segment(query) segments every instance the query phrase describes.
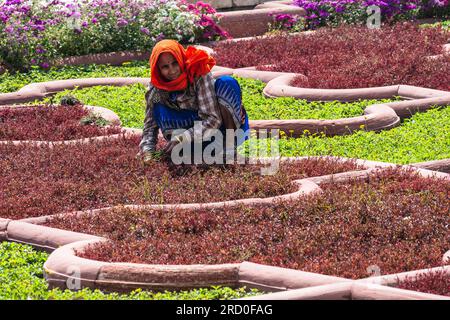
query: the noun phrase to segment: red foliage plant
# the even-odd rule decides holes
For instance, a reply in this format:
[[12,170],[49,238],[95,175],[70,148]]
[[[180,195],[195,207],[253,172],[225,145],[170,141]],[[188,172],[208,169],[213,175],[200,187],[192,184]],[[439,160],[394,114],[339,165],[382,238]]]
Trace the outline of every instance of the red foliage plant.
[[279,171],[274,176],[261,176],[259,165],[237,165],[204,167],[200,166],[174,166],[166,162],[155,162],[150,166],[144,166],[141,160],[136,159],[140,137],[136,136],[128,138],[121,136],[121,138],[83,144],[50,147],[46,145],[39,146],[23,145],[0,145],[0,217],[13,219],[54,214],[64,212],[97,208],[123,204],[157,204],[210,202],[255,197],[269,197],[292,192],[296,190],[291,181],[295,179],[347,171],[358,168],[354,161],[340,162],[335,160],[315,159],[305,160],[292,165],[281,165]]
[[341,26],[334,29],[322,28],[311,34],[307,34],[291,36],[285,35],[238,42],[222,42],[215,48],[218,65],[234,68],[256,66],[261,70],[292,72],[306,75],[309,79],[297,78],[293,85],[301,87],[331,89],[360,88],[404,84],[450,91],[450,56],[429,60],[427,56],[442,54],[442,47],[447,41],[450,33],[440,29],[422,28],[406,23],[390,26],[385,26],[380,29],[371,29],[361,26]]
[[450,297],[450,274],[444,270],[441,270],[428,273],[421,273],[414,277],[408,277],[402,281],[398,281],[398,288],[416,291],[433,294],[448,296]]
[[67,106],[40,105],[27,107],[26,106],[2,108],[0,110],[0,140],[31,140],[52,141],[69,140],[93,137],[120,133],[122,130],[118,124],[113,124],[104,128],[94,124],[82,124],[83,119],[91,118],[94,120],[99,118],[91,116],[89,112],[81,106],[83,105]]
[[422,178],[412,172],[396,169],[389,169],[372,175],[368,181],[353,181],[346,183],[330,183],[323,186],[323,193],[305,196],[301,201],[281,202],[253,208],[242,206],[237,208],[203,209],[193,211],[173,210],[168,212],[120,209],[76,217],[68,215],[54,219],[46,224],[54,227],[93,234],[111,239],[111,241],[90,246],[76,254],[86,258],[103,261],[160,264],[209,264],[232,263],[246,261],[356,279],[370,276],[368,266],[377,265],[383,274],[388,274],[432,267],[441,265],[442,256],[449,249],[450,237],[448,230],[449,207],[447,195],[450,190],[450,181],[441,179]]

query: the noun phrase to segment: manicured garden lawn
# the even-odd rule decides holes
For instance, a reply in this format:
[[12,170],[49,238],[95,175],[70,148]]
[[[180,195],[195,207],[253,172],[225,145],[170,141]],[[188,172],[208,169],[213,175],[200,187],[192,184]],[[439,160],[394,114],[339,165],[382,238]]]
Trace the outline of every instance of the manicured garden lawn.
[[[401,126],[391,130],[378,133],[361,131],[353,135],[332,137],[310,136],[294,139],[280,140],[280,152],[281,156],[332,155],[390,162],[404,164],[450,158],[450,112],[447,107],[418,114],[404,121]],[[350,103],[331,102],[327,103],[307,102],[290,98],[265,99],[262,94],[263,82],[247,79],[238,79],[243,89],[243,100],[251,119],[289,119],[296,118],[329,119],[361,115],[364,108],[373,101],[365,101]],[[86,104],[106,107],[116,112],[120,117],[124,126],[142,128],[144,115],[145,103],[144,99],[145,87],[140,84],[123,87],[96,87],[58,93],[53,100],[56,104],[62,96],[71,93]],[[30,81],[44,81],[74,78],[116,76],[148,77],[147,62],[134,62],[118,67],[99,65],[91,65],[83,67],[68,67],[48,72],[35,70],[28,74],[31,80],[27,83],[23,74],[12,76],[0,76],[0,88],[5,92],[17,90]]]
[[224,299],[233,299],[248,296],[253,296],[261,293],[256,290],[245,291],[245,288],[233,289],[225,287],[217,287],[176,292],[153,292],[143,291],[138,289],[128,294],[109,293],[104,293],[99,290],[84,289],[76,292],[75,291],[56,289],[49,290],[46,282],[43,276],[43,265],[48,257],[48,253],[37,251],[30,246],[7,242],[0,242],[0,300],[115,300],[201,300]]

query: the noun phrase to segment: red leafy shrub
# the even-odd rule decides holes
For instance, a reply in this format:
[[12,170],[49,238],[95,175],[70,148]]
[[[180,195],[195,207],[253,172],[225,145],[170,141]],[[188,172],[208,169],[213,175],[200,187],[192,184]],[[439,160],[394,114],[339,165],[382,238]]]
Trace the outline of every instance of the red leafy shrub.
[[117,124],[103,128],[95,124],[95,120],[100,120],[92,115],[80,105],[70,106],[59,106],[48,105],[44,106],[22,107],[0,108],[0,140],[31,140],[52,141],[69,140],[106,135],[116,134],[121,132],[121,128]]
[[429,273],[423,273],[411,278],[411,277],[398,282],[398,286],[399,288],[427,293],[448,296],[450,296],[450,274],[443,271],[437,271]]
[[310,35],[290,36],[284,35],[268,38],[232,43],[221,43],[215,48],[218,65],[236,68],[240,67],[257,66],[262,70],[302,73],[308,77],[308,82],[299,77],[293,84],[300,87],[337,89],[342,88],[356,88],[405,84],[444,90],[450,90],[450,59],[444,57],[429,61],[425,57],[442,53],[442,47],[447,41],[450,34],[439,29],[427,28],[421,29],[410,24],[399,24],[391,27],[385,26],[380,29],[369,29],[365,27],[351,26],[342,26],[334,29],[322,28]]
[[123,204],[146,204],[210,202],[255,197],[268,197],[292,192],[296,189],[290,182],[295,179],[347,171],[357,168],[354,161],[342,163],[333,160],[315,159],[305,160],[293,165],[281,165],[278,173],[272,176],[261,176],[259,165],[232,165],[224,167],[216,166],[205,167],[199,166],[174,166],[164,162],[156,162],[149,166],[144,166],[142,162],[134,157],[139,149],[140,136],[130,138],[112,139],[108,141],[68,146],[21,146],[0,145],[0,217],[15,219]]
[[323,186],[324,193],[306,196],[300,201],[279,203],[253,208],[246,207],[188,211],[174,210],[170,212],[117,210],[89,216],[56,218],[47,224],[54,227],[93,234],[110,238],[111,242],[94,245],[77,254],[83,257],[104,261],[161,264],[214,264],[247,261],[351,278],[360,278],[370,276],[366,268],[376,264],[386,274],[439,266],[443,255],[449,249],[450,237],[448,230],[449,207],[447,195],[450,190],[450,181],[418,177],[414,173],[397,170],[387,170],[372,176],[367,182],[355,181],[343,184],[331,183]]

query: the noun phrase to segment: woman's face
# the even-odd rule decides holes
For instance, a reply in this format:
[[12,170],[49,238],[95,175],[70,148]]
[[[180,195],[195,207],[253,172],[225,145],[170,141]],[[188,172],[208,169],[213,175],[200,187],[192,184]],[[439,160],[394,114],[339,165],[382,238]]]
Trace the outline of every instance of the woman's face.
[[165,52],[160,55],[158,59],[157,66],[159,70],[162,77],[167,81],[172,81],[177,79],[181,74],[181,69],[177,61],[173,55],[171,53]]

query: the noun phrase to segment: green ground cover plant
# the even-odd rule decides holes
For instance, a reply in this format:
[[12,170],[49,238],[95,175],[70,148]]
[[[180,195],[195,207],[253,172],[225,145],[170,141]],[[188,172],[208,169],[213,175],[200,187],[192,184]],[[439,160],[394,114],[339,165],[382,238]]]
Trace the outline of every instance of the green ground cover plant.
[[422,24],[421,27],[430,27],[435,28],[442,27],[442,29],[446,30],[450,30],[450,20],[443,20],[445,21],[438,22],[431,24]]
[[[322,134],[306,134],[299,138],[279,139],[279,148],[281,156],[309,156],[330,155],[388,162],[399,164],[405,164],[450,158],[450,107],[432,109],[424,113],[417,113],[410,118],[405,119],[399,127],[379,132],[360,130],[351,135],[327,137]],[[264,141],[260,141],[261,145],[266,147],[271,145]],[[245,153],[245,144],[242,149]]]
[[328,102],[309,102],[304,100],[288,97],[268,99],[263,96],[263,90],[266,84],[262,81],[250,79],[237,78],[242,89],[243,95],[243,103],[249,115],[249,118],[253,120],[274,119],[335,119],[353,117],[362,115],[365,108],[370,105],[378,103],[384,103],[391,102],[399,99],[367,100],[362,100],[351,103],[340,102],[336,101]]
[[102,300],[203,300],[232,299],[261,294],[262,293],[254,289],[246,292],[245,288],[233,289],[226,287],[216,287],[176,292],[155,292],[136,290],[128,294],[110,293],[105,293],[99,290],[84,289],[79,291],[75,291],[56,289],[49,290],[48,286],[43,276],[43,265],[48,257],[47,253],[34,250],[31,246],[8,242],[2,242],[0,245],[0,300]]

